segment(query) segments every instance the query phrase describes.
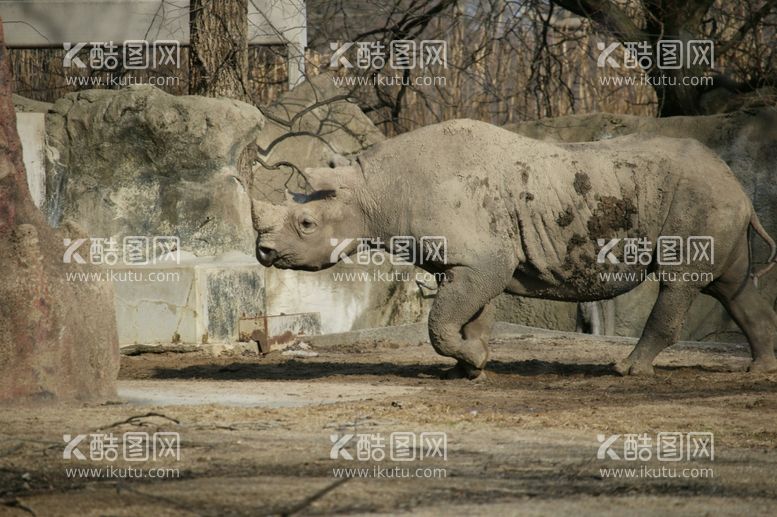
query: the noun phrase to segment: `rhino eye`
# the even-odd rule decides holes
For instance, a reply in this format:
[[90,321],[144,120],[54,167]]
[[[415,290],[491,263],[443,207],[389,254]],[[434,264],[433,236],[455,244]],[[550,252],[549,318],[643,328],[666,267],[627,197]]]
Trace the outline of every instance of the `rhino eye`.
[[300,220],[300,226],[303,232],[307,232],[308,233],[314,230],[317,226],[317,222],[313,219],[309,217],[302,217]]

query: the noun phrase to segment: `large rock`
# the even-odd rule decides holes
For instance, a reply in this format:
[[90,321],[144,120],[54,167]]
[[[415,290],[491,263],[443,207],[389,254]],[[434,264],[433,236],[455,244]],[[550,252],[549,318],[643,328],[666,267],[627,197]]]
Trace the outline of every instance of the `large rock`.
[[56,226],[67,219],[77,222],[93,237],[158,236],[174,235],[180,238],[181,248],[197,255],[215,255],[231,249],[253,254],[254,233],[250,223],[249,200],[245,188],[233,177],[249,170],[241,164],[247,146],[253,143],[264,125],[264,118],[256,107],[234,100],[170,95],[150,86],[132,86],[122,90],[92,90],[69,94],[56,102],[48,114],[46,124],[51,163],[48,175],[45,211],[52,225]]
[[99,400],[115,396],[119,355],[110,284],[95,282],[67,282],[66,273],[91,273],[91,267],[63,264],[63,238],[68,236],[50,228],[32,201],[26,180],[11,93],[12,80],[0,21],[0,269],[0,401],[18,401],[31,399],[78,400]]
[[[752,200],[762,224],[772,236],[777,238],[777,183],[774,178],[777,161],[777,113],[773,108],[741,111],[711,116],[651,118],[601,113],[546,119],[511,125],[506,128],[533,138],[568,142],[600,140],[635,133],[697,139],[718,153],[740,180]],[[700,296],[691,307],[682,339],[722,341],[744,339],[739,330],[719,303],[710,297]],[[618,335],[635,336],[640,335],[657,293],[657,284],[645,283],[636,290],[615,299],[615,328]],[[536,321],[531,319],[532,314],[559,314],[562,329],[574,328],[574,314],[567,305],[556,302],[530,300],[533,311],[515,311],[508,321],[517,321],[530,325],[543,324],[544,320]],[[761,278],[760,288],[773,304],[777,294],[777,272]],[[753,249],[756,264],[763,263],[768,255],[768,249],[761,239],[753,236]],[[510,315],[510,311],[503,311],[501,315],[506,320]]]
[[265,110],[267,117],[267,124],[257,139],[260,160],[254,169],[253,184],[257,198],[279,203],[283,201],[284,189],[288,186],[295,188],[305,188],[299,176],[294,174],[288,184],[289,168],[277,169],[265,167],[261,164],[272,165],[280,163],[291,163],[301,170],[310,167],[320,167],[339,157],[356,154],[385,139],[383,135],[357,105],[348,98],[346,90],[334,85],[331,74],[325,73],[312,78],[286,93]]

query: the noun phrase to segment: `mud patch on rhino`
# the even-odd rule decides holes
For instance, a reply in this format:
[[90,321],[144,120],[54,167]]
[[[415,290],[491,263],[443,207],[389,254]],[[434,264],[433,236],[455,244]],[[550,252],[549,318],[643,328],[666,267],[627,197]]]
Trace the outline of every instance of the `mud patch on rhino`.
[[557,225],[562,228],[569,226],[573,222],[574,218],[574,213],[571,207],[566,207],[563,212],[559,214],[556,220]]
[[516,161],[515,164],[517,168],[520,173],[521,180],[524,185],[528,183],[529,177],[530,167],[525,163],[520,161]]
[[635,205],[630,199],[621,199],[610,196],[601,196],[598,201],[598,204],[587,224],[590,239],[611,238],[620,231],[627,231],[633,228],[632,218],[637,212]]
[[635,163],[624,160],[614,160],[613,164],[616,169],[627,168],[634,170],[638,167]]
[[490,214],[489,224],[489,228],[492,234],[495,235],[499,235],[499,228],[498,223],[496,217],[494,213]]
[[581,234],[575,233],[570,239],[567,244],[567,250],[563,265],[563,270],[566,274],[564,280],[566,284],[572,286],[584,297],[592,296],[597,292],[596,284],[590,280],[596,276],[596,262],[594,257],[590,254],[585,246],[588,242],[587,238]]
[[575,178],[573,182],[573,186],[575,190],[579,195],[583,196],[587,194],[592,188],[589,176],[585,173],[579,172],[575,174]]
[[535,196],[530,192],[525,192],[525,191],[520,193],[519,198],[527,202],[534,200]]
[[575,232],[568,242],[567,247],[568,252],[575,248],[584,246],[588,241],[585,236],[582,235]]

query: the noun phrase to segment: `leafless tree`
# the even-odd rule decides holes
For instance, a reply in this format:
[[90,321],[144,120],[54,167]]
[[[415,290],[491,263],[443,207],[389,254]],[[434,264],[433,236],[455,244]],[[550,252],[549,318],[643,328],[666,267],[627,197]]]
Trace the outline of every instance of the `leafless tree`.
[[[419,2],[408,0],[382,2],[343,0],[308,0],[311,47],[325,53],[329,42],[370,40],[383,41],[409,34],[418,39],[444,39],[448,45],[448,67],[441,72],[446,83],[422,87],[413,84],[415,71],[402,73],[411,80],[409,85],[364,87],[358,92],[362,106],[389,135],[446,118],[467,116],[501,124],[530,119],[596,111],[608,111],[641,115],[701,114],[734,109],[742,105],[735,97],[757,91],[763,97],[764,87],[774,86],[775,0],[753,0],[737,3],[710,0],[683,2],[676,0],[660,2],[644,0],[461,0],[453,2]],[[709,39],[715,43],[715,67],[712,85],[683,84],[683,78],[712,75],[710,69],[688,68],[664,71],[655,66],[646,69],[650,82],[604,83],[600,76],[611,72],[597,69],[598,43],[645,42],[655,51],[658,39]],[[639,70],[618,70],[619,75],[639,77],[643,72]],[[402,31],[411,22],[412,30]],[[375,73],[389,73],[386,68]]]
[[[705,110],[703,103],[704,94],[717,89],[723,89],[733,94],[748,93],[764,86],[775,86],[777,79],[772,65],[775,57],[775,30],[777,19],[777,0],[728,2],[710,0],[636,0],[623,2],[614,0],[551,0],[557,5],[577,15],[594,22],[596,27],[621,42],[649,42],[654,52],[651,66],[647,70],[658,97],[658,114],[662,116],[703,114]],[[706,73],[698,67],[682,67],[675,69],[659,68],[655,54],[656,44],[659,40],[679,40],[686,44],[689,40],[711,40],[714,44],[715,59],[722,65],[722,73],[716,75],[712,86],[692,84],[688,79]]]

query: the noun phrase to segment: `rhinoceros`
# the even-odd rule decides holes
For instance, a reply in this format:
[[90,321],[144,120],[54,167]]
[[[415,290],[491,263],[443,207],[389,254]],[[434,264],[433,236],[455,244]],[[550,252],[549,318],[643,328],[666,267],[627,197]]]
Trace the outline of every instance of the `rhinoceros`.
[[[252,208],[257,257],[261,265],[314,271],[332,266],[344,253],[332,253],[334,243],[351,242],[339,251],[355,253],[360,237],[390,242],[391,236],[443,236],[446,240],[446,256],[416,264],[442,278],[428,318],[429,337],[437,353],[458,360],[445,376],[475,378],[481,374],[489,356],[487,344],[493,321],[492,300],[502,292],[541,299],[581,302],[609,299],[634,289],[651,274],[660,283],[659,294],[639,341],[628,356],[613,365],[620,375],[652,375],[654,359],[660,351],[677,341],[690,304],[700,291],[718,299],[746,335],[751,347],[751,371],[776,371],[774,347],[777,336],[777,315],[757,289],[756,278],[774,265],[777,247],[760,223],[749,198],[726,164],[696,140],[634,135],[595,142],[553,143],[526,138],[490,124],[471,120],[453,120],[414,130],[373,146],[346,165],[305,170],[310,192],[290,194],[282,206],[253,199]],[[656,243],[660,236],[681,241],[696,237],[710,244],[700,260],[687,260],[679,250],[660,262],[657,250],[644,246],[638,260],[622,261],[613,252],[626,252],[641,243]],[[772,249],[768,264],[753,275],[750,252],[751,226]]]

